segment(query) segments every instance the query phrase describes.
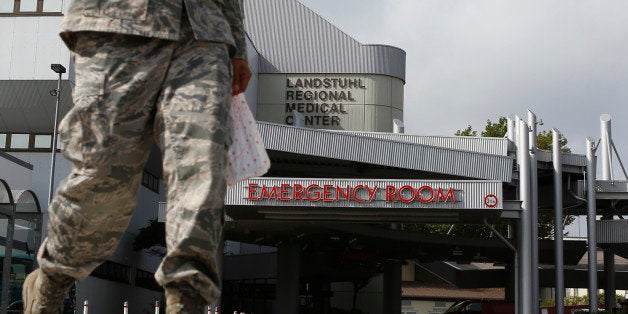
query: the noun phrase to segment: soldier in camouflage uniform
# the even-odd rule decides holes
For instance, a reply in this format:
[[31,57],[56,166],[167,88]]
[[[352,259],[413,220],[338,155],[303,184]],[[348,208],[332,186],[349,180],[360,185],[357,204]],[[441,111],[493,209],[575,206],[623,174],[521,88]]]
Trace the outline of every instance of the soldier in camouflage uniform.
[[74,164],[71,174],[61,185],[49,208],[48,236],[42,244],[38,257],[40,268],[27,277],[24,287],[25,313],[60,313],[63,298],[74,280],[84,279],[114,251],[131,218],[143,170],[151,145],[156,141],[162,150],[164,181],[168,190],[166,232],[167,254],[156,274],[156,280],[166,289],[167,313],[201,313],[205,305],[219,300],[221,285],[220,265],[223,221],[223,205],[226,188],[224,173],[227,149],[230,144],[231,124],[228,113],[230,96],[244,91],[251,75],[246,58],[242,11],[237,0],[74,0],[63,22],[61,36],[73,53],[76,72],[76,85],[73,93],[74,107],[60,123],[60,138],[64,154]]

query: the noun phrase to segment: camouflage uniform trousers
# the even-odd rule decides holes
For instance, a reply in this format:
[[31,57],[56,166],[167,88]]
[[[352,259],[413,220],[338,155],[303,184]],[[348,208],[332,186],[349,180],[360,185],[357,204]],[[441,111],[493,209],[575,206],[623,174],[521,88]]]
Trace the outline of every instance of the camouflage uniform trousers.
[[230,143],[231,125],[228,108],[231,95],[232,69],[227,47],[223,44],[195,40],[189,26],[184,23],[181,41],[173,41],[116,34],[89,32],[78,33],[74,57],[76,68],[76,87],[73,93],[75,106],[60,123],[60,138],[64,155],[74,164],[71,173],[60,186],[49,208],[48,235],[39,252],[38,259],[41,269],[48,274],[84,279],[104,260],[113,253],[128,225],[136,205],[138,191],[143,169],[153,142],[157,142],[161,148],[168,204],[166,230],[167,253],[156,274],[157,283],[167,287],[181,285],[196,291],[206,304],[213,304],[220,297],[223,230],[223,210],[226,185],[224,174],[227,149]]

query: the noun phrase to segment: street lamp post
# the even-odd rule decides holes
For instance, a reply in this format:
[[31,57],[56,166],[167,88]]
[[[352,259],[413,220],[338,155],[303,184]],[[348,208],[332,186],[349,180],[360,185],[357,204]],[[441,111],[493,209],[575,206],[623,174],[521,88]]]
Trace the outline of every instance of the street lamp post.
[[50,204],[53,195],[54,177],[56,157],[57,143],[58,116],[60,103],[61,86],[61,82],[62,74],[66,72],[66,68],[60,64],[51,64],[51,69],[59,75],[57,89],[52,93],[56,98],[55,114],[53,130],[52,146],[50,178],[49,187],[48,204]]

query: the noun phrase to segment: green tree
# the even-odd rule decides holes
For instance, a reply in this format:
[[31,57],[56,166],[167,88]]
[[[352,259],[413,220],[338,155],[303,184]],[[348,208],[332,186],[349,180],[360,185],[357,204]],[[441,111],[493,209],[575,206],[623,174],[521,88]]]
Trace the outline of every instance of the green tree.
[[[545,150],[553,150],[553,132],[549,131],[540,131],[537,136],[537,148]],[[565,145],[569,142],[563,135],[559,140],[559,146],[563,153],[571,153],[571,149]]]
[[[480,134],[481,137],[505,137],[507,130],[507,117],[501,116],[496,123],[487,118],[487,121],[484,129]],[[553,132],[545,130],[539,132],[537,135],[537,148],[545,150],[552,150],[553,142],[552,143]],[[456,131],[455,136],[477,136],[478,132],[469,124],[465,129]],[[563,153],[571,153],[571,149],[567,147],[568,141],[564,136],[559,139],[559,144]]]
[[464,130],[457,130],[455,133],[456,136],[477,136],[477,131],[474,131],[471,126],[472,125],[468,125]]
[[487,120],[487,122],[484,131],[481,132],[481,136],[484,137],[503,137],[506,135],[507,131],[507,118],[503,116],[499,118],[497,123],[493,123],[491,120]]

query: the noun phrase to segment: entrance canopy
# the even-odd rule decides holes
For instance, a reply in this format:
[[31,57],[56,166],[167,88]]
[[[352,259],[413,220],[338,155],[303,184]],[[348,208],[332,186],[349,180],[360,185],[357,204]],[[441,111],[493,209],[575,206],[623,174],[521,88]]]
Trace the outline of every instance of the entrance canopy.
[[[39,201],[34,192],[30,190],[11,190],[6,181],[0,179],[0,219],[8,219],[8,225],[6,225],[6,230],[4,234],[0,236],[0,245],[7,247],[8,246],[26,252],[30,252],[36,249],[38,244],[37,238],[41,232],[42,218],[42,213]],[[20,232],[19,230],[26,231],[27,235],[21,239],[17,233],[18,239],[14,239],[10,245],[7,245],[7,234],[10,234],[9,238],[13,238],[13,230]]]
[[27,220],[33,218],[37,218],[41,216],[41,209],[40,204],[34,192],[30,190],[11,190],[6,181],[0,179],[0,213],[4,218],[11,217]]
[[481,222],[485,218],[489,220],[499,218],[504,205],[502,194],[502,182],[486,180],[418,180],[380,179],[323,179],[301,178],[256,178],[240,182],[228,191],[226,201],[229,216],[235,219],[262,219],[281,220],[371,222],[377,223],[386,222],[415,223],[413,222],[450,223],[462,221],[469,222]]

